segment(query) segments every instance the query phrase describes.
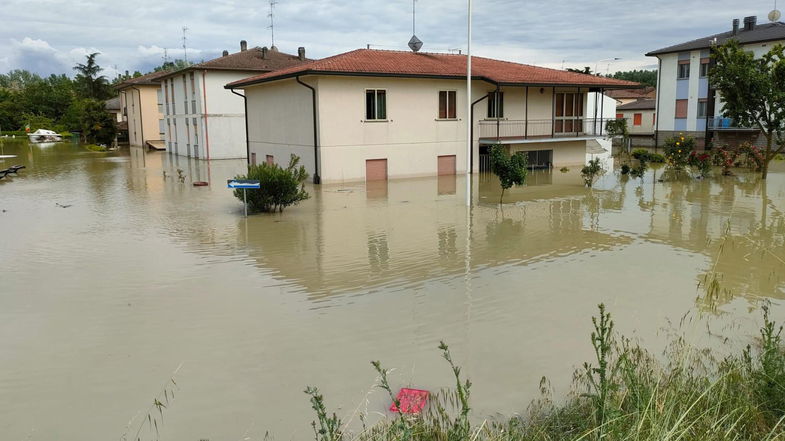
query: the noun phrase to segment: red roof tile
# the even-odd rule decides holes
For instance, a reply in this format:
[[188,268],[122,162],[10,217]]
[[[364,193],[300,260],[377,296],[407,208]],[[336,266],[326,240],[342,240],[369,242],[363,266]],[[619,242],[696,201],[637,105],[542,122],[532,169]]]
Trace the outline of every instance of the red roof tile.
[[[466,56],[453,54],[419,53],[368,49],[360,49],[327,58],[229,83],[226,88],[239,88],[255,84],[302,75],[317,74],[331,74],[352,75],[451,78],[460,79],[466,77]],[[479,57],[472,57],[472,73],[474,78],[502,84],[539,85],[546,86],[568,85],[613,88],[636,88],[642,86],[637,83],[607,78]]]
[[[180,74],[190,70],[213,70],[270,72],[280,69],[297,66],[313,61],[309,59],[301,60],[298,56],[280,52],[276,49],[271,49],[255,47],[246,50],[223,56],[204,62],[192,65],[179,71],[169,72],[165,76]],[[163,76],[157,79],[159,80],[163,79]]]
[[117,85],[115,89],[119,90],[138,85],[158,85],[158,80],[163,77],[171,73],[167,71],[159,71],[150,73],[137,77],[129,79]]
[[607,96],[617,99],[635,99],[656,98],[656,89],[653,87],[646,87],[642,89],[622,90],[613,90],[606,93]]

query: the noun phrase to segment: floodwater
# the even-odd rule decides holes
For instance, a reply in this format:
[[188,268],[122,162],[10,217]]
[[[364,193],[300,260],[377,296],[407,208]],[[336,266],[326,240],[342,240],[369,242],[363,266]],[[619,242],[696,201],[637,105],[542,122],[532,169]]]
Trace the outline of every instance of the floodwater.
[[[642,181],[606,174],[592,190],[583,188],[577,170],[533,173],[528,187],[512,189],[499,209],[497,184],[491,176],[474,176],[471,206],[467,208],[463,176],[310,187],[311,199],[280,214],[245,217],[224,181],[243,170],[243,161],[194,161],[135,149],[96,154],[69,143],[39,146],[0,140],[0,154],[19,155],[0,164],[28,166],[16,177],[0,180],[0,436],[9,440],[133,439],[151,410],[163,440],[260,440],[268,430],[277,439],[310,439],[312,415],[304,387],[319,386],[330,409],[355,425],[364,411],[374,420],[389,405],[368,361],[377,359],[391,369],[393,386],[413,386],[434,390],[454,384],[436,346],[444,339],[473,383],[473,411],[480,417],[521,412],[536,395],[540,378],[547,375],[559,395],[567,392],[572,371],[592,355],[588,334],[597,303],[606,302],[620,331],[659,351],[669,333],[680,332],[719,351],[742,347],[755,332],[762,300],[772,300],[775,318],[785,319],[785,167],[779,162],[765,184],[749,174],[688,182],[658,182],[663,170],[650,171]],[[709,296],[699,284],[707,277],[719,280],[721,290]],[[171,400],[160,417],[151,404],[155,398]],[[138,437],[152,440],[156,432],[144,426]],[[191,187],[192,181],[210,181],[209,187]]]

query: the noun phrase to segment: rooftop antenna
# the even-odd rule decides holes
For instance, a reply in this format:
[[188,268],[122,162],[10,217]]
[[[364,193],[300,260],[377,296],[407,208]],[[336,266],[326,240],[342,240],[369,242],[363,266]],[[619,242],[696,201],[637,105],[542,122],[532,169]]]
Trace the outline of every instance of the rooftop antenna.
[[277,3],[277,1],[273,0],[269,0],[269,12],[268,16],[270,20],[270,24],[268,28],[271,30],[271,47],[275,47],[274,36],[274,7]]
[[780,19],[781,15],[781,13],[777,8],[777,0],[775,0],[774,4],[774,8],[768,15],[769,20],[772,22],[776,22]]
[[164,48],[164,50],[162,58],[164,64],[168,63],[169,59],[168,58],[168,49],[166,48]]
[[412,0],[412,31],[413,35],[410,40],[408,45],[411,50],[416,53],[422,48],[423,44],[421,40],[417,38],[415,30],[416,28],[416,11],[415,7],[416,3],[416,0]]
[[186,32],[190,29],[186,26],[183,26],[182,30],[183,34],[182,39],[183,44],[182,45],[184,52],[184,60],[186,64],[188,63],[187,52],[187,39]]

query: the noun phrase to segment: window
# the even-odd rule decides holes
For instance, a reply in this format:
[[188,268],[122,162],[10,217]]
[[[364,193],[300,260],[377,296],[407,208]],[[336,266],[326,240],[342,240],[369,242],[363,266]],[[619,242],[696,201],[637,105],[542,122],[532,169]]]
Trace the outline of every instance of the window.
[[368,89],[366,92],[366,120],[387,120],[386,107],[386,91],[378,89]]
[[565,133],[582,132],[583,128],[584,94],[580,93],[558,93],[554,95],[555,105],[554,125],[553,129],[555,133]]
[[274,156],[272,155],[266,155],[266,163],[269,165],[274,165]]
[[164,125],[164,121],[163,119],[159,119],[159,135],[163,136],[165,133]]
[[616,115],[616,119],[624,119],[624,114],[622,113],[617,113]]
[[704,78],[708,76],[709,67],[709,63],[708,61],[704,62],[702,61],[700,65],[700,78]]
[[191,87],[192,97],[195,96],[196,91],[195,88],[195,81],[194,74],[192,71],[190,74],[190,79]]
[[690,66],[689,61],[685,62],[680,62],[678,66],[678,73],[677,78],[680,79],[687,79],[689,78],[690,70]]
[[707,115],[707,100],[705,99],[700,99],[698,102],[698,108],[697,117],[700,118],[705,118]]
[[158,111],[159,113],[163,113],[163,96],[162,91],[161,89],[157,89],[157,103]]
[[635,113],[633,119],[633,125],[636,126],[641,126],[642,124],[642,114],[640,113]]
[[438,119],[456,119],[456,91],[439,91],[439,108]]
[[503,104],[504,92],[490,92],[488,95],[488,109],[487,118],[503,118],[504,113],[503,110]]
[[687,118],[688,100],[686,99],[679,99],[681,100],[676,100],[675,105],[675,118]]
[[253,152],[251,154],[251,165],[256,165],[257,163],[256,154],[257,153]]

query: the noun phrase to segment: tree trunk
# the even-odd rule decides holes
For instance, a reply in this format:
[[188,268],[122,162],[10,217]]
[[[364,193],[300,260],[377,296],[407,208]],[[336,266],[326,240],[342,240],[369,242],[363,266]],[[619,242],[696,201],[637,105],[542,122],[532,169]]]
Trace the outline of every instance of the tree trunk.
[[773,135],[767,136],[767,141],[766,150],[764,154],[764,159],[763,164],[761,168],[761,177],[764,181],[767,178],[768,168],[770,162],[774,156],[771,151],[772,149]]
[[500,194],[500,199],[499,203],[500,205],[503,204],[503,198],[505,190],[504,186],[503,188],[502,186],[501,196]]

